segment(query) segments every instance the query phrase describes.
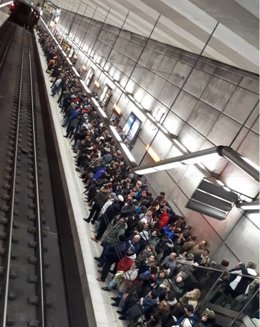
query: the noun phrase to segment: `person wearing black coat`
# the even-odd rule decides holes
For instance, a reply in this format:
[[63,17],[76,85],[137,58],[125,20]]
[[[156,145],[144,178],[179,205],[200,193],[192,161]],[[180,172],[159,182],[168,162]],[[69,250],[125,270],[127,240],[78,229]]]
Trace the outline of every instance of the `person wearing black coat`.
[[88,218],[83,218],[85,221],[89,223],[91,221],[92,224],[94,224],[98,217],[103,206],[107,201],[109,198],[110,189],[106,187],[104,187],[99,190],[99,192],[98,190],[94,198],[94,203],[89,214]]
[[120,195],[119,195],[112,204],[108,207],[106,211],[100,218],[100,224],[96,236],[91,238],[93,241],[98,242],[102,237],[108,226],[117,215],[120,214],[122,208],[124,204],[124,198]]

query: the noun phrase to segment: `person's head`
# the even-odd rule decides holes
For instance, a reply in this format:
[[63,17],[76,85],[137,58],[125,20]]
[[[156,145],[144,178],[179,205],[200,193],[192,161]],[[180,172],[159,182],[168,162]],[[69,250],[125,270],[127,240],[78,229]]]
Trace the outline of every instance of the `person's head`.
[[193,300],[198,300],[200,297],[201,293],[199,289],[197,288],[194,289],[186,293],[187,297],[188,297]]
[[202,255],[205,257],[209,256],[209,250],[208,249],[204,249],[202,252]]
[[159,274],[158,274],[160,279],[166,278],[167,274],[165,270],[161,269],[159,272]]
[[199,247],[201,248],[205,248],[206,244],[207,246],[207,241],[203,240],[199,242]]
[[141,237],[139,234],[137,234],[133,236],[132,241],[134,243],[138,243],[140,241]]
[[256,269],[256,264],[254,262],[250,261],[249,261],[246,267],[247,268]]
[[193,314],[194,310],[193,306],[189,304],[185,305],[184,306],[184,311],[185,315],[189,317]]
[[203,311],[201,318],[202,321],[205,322],[210,320],[214,320],[215,318],[215,313],[214,311],[207,308]]
[[135,248],[132,246],[130,246],[127,251],[127,253],[126,251],[127,256],[131,256],[131,255],[135,254]]
[[229,265],[229,261],[225,259],[224,258],[221,262],[221,266],[226,267],[230,266]]
[[183,282],[183,278],[180,276],[176,276],[175,281],[178,285],[179,284]]
[[176,259],[177,255],[175,252],[171,252],[173,253],[170,253],[169,258],[170,261],[174,261]]
[[151,263],[155,261],[155,256],[152,254],[147,258],[149,263]]

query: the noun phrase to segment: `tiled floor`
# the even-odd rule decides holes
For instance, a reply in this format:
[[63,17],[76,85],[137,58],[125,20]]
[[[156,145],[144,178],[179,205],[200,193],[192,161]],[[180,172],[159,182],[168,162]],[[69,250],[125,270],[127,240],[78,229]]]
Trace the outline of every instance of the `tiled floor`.
[[75,165],[73,157],[73,153],[68,139],[64,137],[65,131],[63,127],[61,127],[62,117],[57,102],[57,96],[53,97],[50,94],[50,89],[51,83],[49,80],[49,76],[46,72],[46,61],[42,51],[38,43],[39,52],[49,98],[55,130],[61,158],[66,177],[66,181],[68,188],[72,204],[72,208],[75,220],[83,258],[92,301],[95,314],[96,322],[98,327],[124,327],[128,323],[119,321],[116,309],[110,305],[112,292],[106,292],[101,290],[101,287],[106,285],[103,283],[99,282],[95,279],[99,276],[95,262],[94,257],[100,253],[100,245],[94,242],[90,239],[93,234],[93,226],[83,221],[83,217],[86,217],[88,213],[88,208],[86,204],[83,200],[82,194],[84,190],[83,185],[79,176],[75,169]]

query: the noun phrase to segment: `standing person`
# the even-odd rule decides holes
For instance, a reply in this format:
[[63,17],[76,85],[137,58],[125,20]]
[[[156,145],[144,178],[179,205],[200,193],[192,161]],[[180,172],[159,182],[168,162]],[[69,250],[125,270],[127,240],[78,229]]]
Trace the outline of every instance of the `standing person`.
[[56,95],[56,93],[58,93],[60,86],[60,85],[62,82],[62,78],[58,78],[52,87],[51,97],[52,96]]
[[109,194],[111,190],[112,189],[107,186],[109,185],[107,185],[103,187],[98,191],[97,192],[94,198],[94,203],[90,212],[88,218],[83,218],[85,221],[89,223],[91,221],[92,224],[94,224],[98,217],[104,204],[108,201],[109,197]]
[[93,241],[98,242],[102,237],[108,226],[111,222],[120,212],[124,204],[124,199],[122,195],[118,195],[117,198],[115,198],[114,202],[107,208],[105,212],[100,218],[100,224],[98,230],[98,231],[95,237],[91,237],[91,238]]

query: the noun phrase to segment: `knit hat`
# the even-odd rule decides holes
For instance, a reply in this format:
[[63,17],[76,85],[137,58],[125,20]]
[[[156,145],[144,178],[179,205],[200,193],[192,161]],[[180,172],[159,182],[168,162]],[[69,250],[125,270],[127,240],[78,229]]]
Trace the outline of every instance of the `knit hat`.
[[202,316],[206,315],[209,319],[214,319],[215,317],[215,312],[214,311],[207,308],[203,311]]

